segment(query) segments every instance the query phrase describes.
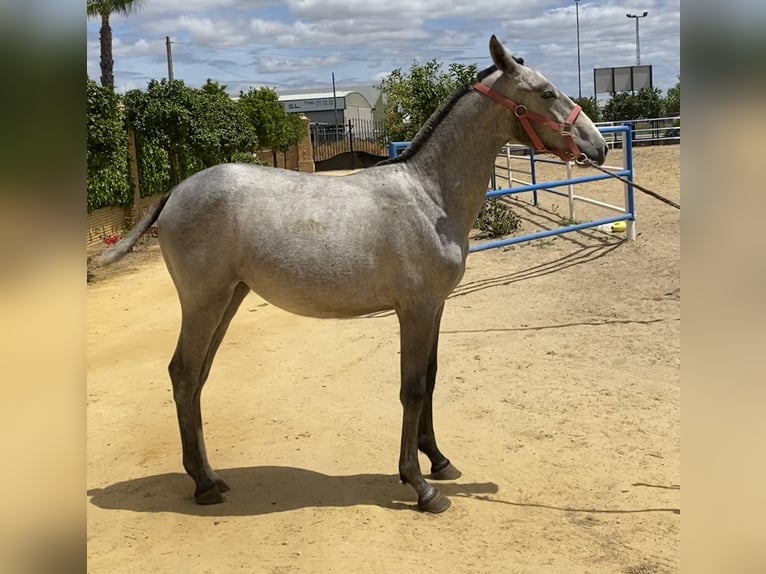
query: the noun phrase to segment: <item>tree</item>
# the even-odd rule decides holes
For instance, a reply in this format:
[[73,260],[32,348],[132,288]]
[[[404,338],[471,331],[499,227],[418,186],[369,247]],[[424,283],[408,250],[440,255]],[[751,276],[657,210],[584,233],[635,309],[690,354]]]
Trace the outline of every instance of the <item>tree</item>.
[[184,175],[181,161],[189,136],[189,131],[193,121],[191,113],[192,106],[190,89],[180,80],[169,81],[150,80],[146,93],[140,90],[131,90],[126,95],[129,121],[136,133],[137,144],[140,146],[145,142],[159,146],[166,151],[170,166],[170,175],[169,186],[175,185],[182,180]]
[[571,98],[575,103],[581,106],[583,112],[594,122],[600,121],[600,111],[598,107],[597,100],[591,97],[584,97],[582,98]]
[[209,78],[208,77],[205,84],[200,88],[203,93],[210,95],[228,96],[226,89],[228,85],[223,85]]
[[286,112],[274,89],[264,87],[258,89],[252,88],[246,93],[241,92],[237,103],[249,120],[257,135],[259,144],[265,149],[271,149],[275,165],[277,165],[277,151],[285,152],[305,135],[305,128],[303,123],[297,115]]
[[602,114],[604,120],[611,121],[632,120],[663,117],[665,110],[664,102],[659,88],[643,88],[634,94],[626,92],[622,92],[614,95],[612,99],[607,103]]
[[408,74],[397,68],[382,80],[378,88],[384,95],[386,99],[384,118],[385,138],[391,141],[410,141],[420,128],[439,106],[457,87],[468,84],[475,79],[477,70],[476,65],[451,64],[446,72],[442,72],[442,65],[434,59],[424,64],[413,62]]
[[247,116],[225,91],[225,87],[209,80],[201,90],[193,90],[192,111],[194,123],[190,126],[188,144],[192,152],[205,168],[222,163],[229,163],[233,161],[252,161],[258,146],[257,136]]
[[110,89],[100,86],[88,77],[87,82],[87,150],[86,154],[87,174],[87,208],[89,212],[102,207],[118,205],[129,205],[133,198],[133,188],[129,173],[129,161],[127,135],[123,107],[119,96]]
[[100,54],[101,82],[102,86],[113,89],[114,85],[112,46],[112,31],[110,23],[110,16],[114,13],[129,15],[141,8],[144,0],[87,0],[87,17],[92,18],[101,18],[100,39]]
[[306,134],[306,126],[297,114],[290,113],[285,113],[284,121],[280,122],[275,148],[285,154],[294,145],[298,143]]
[[247,117],[230,97],[213,82],[208,82],[206,88],[197,90],[186,86],[182,80],[169,81],[164,79],[162,81],[150,80],[147,91],[132,90],[126,94],[129,121],[136,133],[137,143],[159,146],[166,151],[170,166],[170,186],[174,185],[195,171],[221,163],[236,161],[254,161],[254,154],[257,148],[257,137]]
[[680,96],[680,75],[678,81],[674,87],[668,89],[666,93],[665,104],[665,113],[669,116],[680,116],[681,101]]

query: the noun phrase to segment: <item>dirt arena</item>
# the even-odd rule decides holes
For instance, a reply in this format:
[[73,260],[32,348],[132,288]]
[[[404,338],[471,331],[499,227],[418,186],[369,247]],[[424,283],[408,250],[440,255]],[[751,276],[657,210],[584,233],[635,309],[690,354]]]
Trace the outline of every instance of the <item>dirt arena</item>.
[[[397,483],[400,422],[397,322],[393,315],[342,321],[308,319],[284,313],[252,294],[244,302],[217,357],[202,399],[209,460],[232,488],[224,505],[195,506],[192,480],[184,473],[167,365],[178,335],[180,309],[155,240],[149,240],[113,267],[97,270],[88,288],[88,559],[91,573],[267,573],[316,572],[593,573],[654,574],[680,572],[680,212],[637,191],[638,241],[626,242],[622,233],[591,230],[470,255],[465,277],[447,303],[442,324],[439,376],[434,399],[438,444],[464,476],[439,487],[454,503],[446,513],[436,516],[416,512],[414,490]],[[680,145],[635,149],[636,181],[680,202]],[[568,216],[566,199],[543,194],[541,210],[524,201],[513,202],[527,232],[555,226]],[[584,195],[619,202],[623,185],[611,182],[587,185]],[[599,213],[578,205],[577,221]],[[620,165],[622,153],[614,151],[606,163]]]

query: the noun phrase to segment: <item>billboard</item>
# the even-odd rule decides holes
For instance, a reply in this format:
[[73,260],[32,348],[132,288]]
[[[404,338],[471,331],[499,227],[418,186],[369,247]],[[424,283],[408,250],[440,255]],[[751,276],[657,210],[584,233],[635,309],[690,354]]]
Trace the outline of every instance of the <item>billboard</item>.
[[638,66],[630,66],[603,68],[594,68],[594,89],[596,98],[601,93],[608,93],[613,95],[619,92],[634,92],[644,88],[653,89],[652,74],[652,65],[640,65]]

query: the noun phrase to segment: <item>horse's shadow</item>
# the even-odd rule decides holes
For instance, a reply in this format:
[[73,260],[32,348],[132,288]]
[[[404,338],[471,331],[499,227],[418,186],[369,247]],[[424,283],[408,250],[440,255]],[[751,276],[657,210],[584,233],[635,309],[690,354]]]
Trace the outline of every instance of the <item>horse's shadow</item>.
[[[274,466],[223,469],[216,472],[231,486],[224,503],[210,506],[196,505],[192,497],[193,483],[185,473],[170,473],[127,480],[87,491],[91,503],[101,508],[127,510],[138,512],[168,512],[204,516],[233,516],[270,514],[311,507],[345,507],[361,505],[372,505],[390,509],[417,510],[416,497],[411,488],[400,483],[397,475],[369,474],[333,476],[298,468]],[[498,486],[493,483],[446,483],[435,484],[440,492],[448,496],[471,496],[498,492]]]

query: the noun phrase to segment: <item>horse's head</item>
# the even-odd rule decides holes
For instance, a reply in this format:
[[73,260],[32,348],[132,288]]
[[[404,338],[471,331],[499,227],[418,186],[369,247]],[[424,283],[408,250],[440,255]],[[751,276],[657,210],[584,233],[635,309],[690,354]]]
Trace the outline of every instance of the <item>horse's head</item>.
[[557,88],[541,74],[510,55],[493,34],[490,43],[490,52],[497,71],[479,77],[476,89],[509,109],[509,114],[513,114],[512,133],[518,142],[541,151],[549,151],[564,159],[583,159],[582,154],[599,164],[603,164],[607,151],[606,142],[598,129],[578,105]]

